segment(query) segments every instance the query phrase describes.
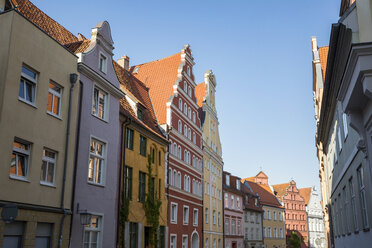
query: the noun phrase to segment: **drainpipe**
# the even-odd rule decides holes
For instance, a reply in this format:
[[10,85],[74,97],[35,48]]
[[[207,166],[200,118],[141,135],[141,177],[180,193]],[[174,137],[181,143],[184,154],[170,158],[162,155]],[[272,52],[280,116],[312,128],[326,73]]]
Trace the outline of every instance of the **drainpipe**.
[[61,220],[59,236],[58,248],[62,248],[62,237],[64,222],[66,216],[68,212],[65,208],[64,205],[65,192],[66,176],[67,165],[68,155],[69,142],[70,130],[71,113],[72,97],[73,89],[78,77],[79,76],[75,73],[71,73],[73,74],[70,74],[70,83],[71,83],[69,95],[68,115],[67,122],[66,138],[64,156],[63,180],[62,185],[61,204],[60,208],[62,209],[63,213],[62,219]]
[[[125,183],[124,179],[125,171],[125,158],[126,140],[125,131],[127,126],[131,123],[131,119],[127,117],[125,117],[125,121],[122,123],[121,134],[120,147],[121,153],[120,170],[119,174],[118,193],[118,219],[117,228],[116,239],[117,247],[120,247],[119,237],[120,225],[120,218],[121,204],[124,204],[125,198]],[[125,241],[123,237],[121,245],[121,247],[124,248],[125,246]],[[121,187],[121,186],[123,182],[123,186],[122,197],[120,197]],[[122,232],[123,230],[123,235],[125,235],[125,223]],[[120,201],[120,198],[122,198],[122,201]]]
[[[82,105],[83,93],[83,86],[84,86],[82,81],[80,81],[79,94],[78,115],[77,132],[76,137],[75,152],[74,165],[73,184],[71,202],[72,200],[72,213],[74,213],[75,199],[75,194],[76,180],[77,170],[78,152],[80,141],[81,118]],[[69,246],[67,247],[71,247],[71,240],[72,226],[73,228],[72,222],[71,222],[69,235],[70,234],[69,242]]]

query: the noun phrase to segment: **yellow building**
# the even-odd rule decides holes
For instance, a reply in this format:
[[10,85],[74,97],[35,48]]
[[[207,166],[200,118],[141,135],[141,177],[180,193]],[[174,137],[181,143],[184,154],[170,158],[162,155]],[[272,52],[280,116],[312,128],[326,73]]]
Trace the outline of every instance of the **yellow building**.
[[212,71],[207,71],[204,75],[204,82],[198,85],[195,90],[199,105],[203,128],[203,138],[204,176],[204,184],[203,207],[204,212],[203,229],[204,247],[222,247],[223,243],[223,212],[222,189],[222,175],[223,169],[222,150],[219,136],[218,125],[219,125],[215,103],[215,94],[216,82],[215,77]]
[[[18,213],[13,221],[0,219],[0,247],[14,247],[13,244],[18,244],[22,247],[37,247],[42,244],[46,244],[50,247],[68,247],[71,215],[72,184],[74,164],[77,108],[78,104],[79,86],[77,72],[77,57],[65,48],[59,40],[60,36],[64,36],[67,31],[57,23],[53,23],[56,33],[48,33],[38,28],[32,17],[36,9],[27,9],[30,5],[24,6],[21,1],[17,9],[8,1],[0,1],[0,161],[0,212],[6,214],[7,210],[18,208]],[[44,25],[49,26],[49,19],[44,19]],[[70,127],[70,136],[66,135],[68,127]],[[27,12],[24,17],[22,10]]]
[[121,247],[141,247],[149,247],[149,238],[150,226],[146,219],[144,208],[145,197],[148,193],[148,156],[151,156],[152,179],[154,184],[154,191],[149,194],[161,200],[159,223],[160,226],[158,235],[160,247],[165,247],[167,242],[167,210],[168,206],[165,191],[165,174],[166,168],[168,139],[166,139],[157,123],[147,88],[142,82],[138,80],[127,71],[127,67],[129,64],[129,57],[124,57],[114,64],[115,70],[121,84],[121,89],[126,93],[126,97],[121,100],[121,104],[120,119],[122,123],[122,131],[123,135],[122,146],[122,170],[121,199],[123,210],[127,207],[124,203],[129,202],[128,217],[121,229],[124,234],[121,240]]
[[266,174],[261,171],[254,177],[246,178],[241,181],[248,183],[253,192],[257,194],[260,198],[260,203],[262,204],[264,212],[263,215],[263,228],[264,244],[265,248],[286,248],[285,217],[285,209],[278,200],[273,193],[268,183],[268,178]]

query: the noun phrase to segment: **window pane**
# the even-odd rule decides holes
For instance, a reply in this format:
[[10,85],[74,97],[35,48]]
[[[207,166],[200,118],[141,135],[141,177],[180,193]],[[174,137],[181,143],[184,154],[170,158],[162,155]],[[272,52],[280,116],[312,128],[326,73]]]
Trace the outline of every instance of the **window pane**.
[[91,142],[90,148],[90,152],[95,153],[95,144],[96,146],[95,142],[96,144],[95,140],[92,139]]
[[54,179],[54,167],[55,167],[54,163],[49,163],[48,166],[48,175],[47,182],[52,183],[53,183]]
[[11,163],[10,174],[15,175],[17,174],[16,167],[16,156],[13,152],[11,159]]
[[47,111],[52,112],[53,100],[53,94],[49,93],[48,94],[48,98]]
[[33,84],[32,84],[28,82],[26,82],[26,97],[25,99],[30,102],[33,102],[34,97],[33,96]]
[[47,163],[46,161],[42,161],[41,172],[41,176],[40,180],[43,181],[47,180],[46,179],[47,171]]
[[89,168],[88,175],[89,181],[93,181],[94,165],[94,158],[90,158],[89,164]]
[[23,73],[31,77],[32,78],[36,79],[36,73],[23,66],[22,67],[22,73]]
[[22,78],[20,82],[19,96],[20,98],[24,98],[24,81]]
[[18,158],[18,166],[17,164],[18,174],[20,176],[26,176],[27,171],[26,170],[25,164],[26,160],[24,156],[19,155],[17,156]]
[[53,113],[57,115],[59,115],[59,110],[60,100],[58,96],[54,96],[53,107]]

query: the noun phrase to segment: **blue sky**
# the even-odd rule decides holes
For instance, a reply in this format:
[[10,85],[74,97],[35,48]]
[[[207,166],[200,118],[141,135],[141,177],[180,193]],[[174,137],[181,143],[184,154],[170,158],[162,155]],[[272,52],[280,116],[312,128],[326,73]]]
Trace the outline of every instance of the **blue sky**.
[[217,80],[217,108],[220,124],[220,132],[225,169],[235,175],[242,177],[254,176],[262,168],[268,175],[271,184],[288,182],[291,178],[295,179],[299,187],[306,187],[319,184],[318,167],[314,142],[315,125],[312,95],[312,71],[311,36],[317,36],[319,46],[328,45],[331,24],[337,22],[340,4],[340,0],[291,0],[232,1],[205,0],[177,1],[173,0],[147,1],[75,1],[70,0],[58,1],[34,0],[32,2],[73,33],[81,33],[90,38],[90,30],[100,21],[107,20],[110,24],[115,45],[115,60],[126,54],[131,58],[131,65],[147,62],[174,54],[180,51],[185,44],[190,44],[196,64],[193,71],[198,82],[203,82],[203,72],[212,68]]

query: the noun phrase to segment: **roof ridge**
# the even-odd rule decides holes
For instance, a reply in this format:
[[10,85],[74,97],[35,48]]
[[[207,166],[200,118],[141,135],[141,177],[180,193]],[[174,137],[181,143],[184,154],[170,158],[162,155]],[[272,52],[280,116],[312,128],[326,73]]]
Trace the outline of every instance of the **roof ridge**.
[[171,55],[168,56],[163,58],[147,62],[144,63],[131,66],[130,68],[135,68],[135,67],[144,65],[152,63],[159,62],[166,59],[182,53],[183,52],[178,52],[178,53]]

